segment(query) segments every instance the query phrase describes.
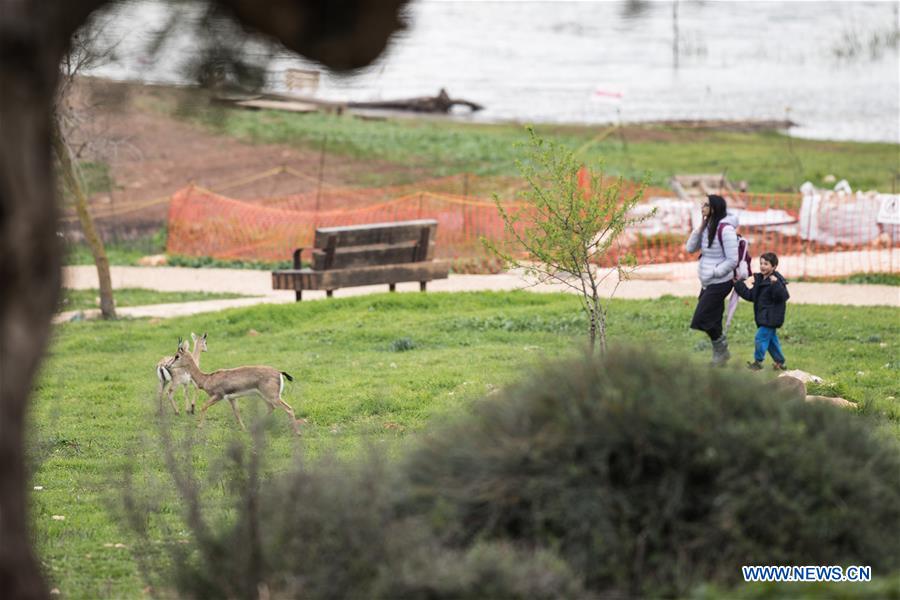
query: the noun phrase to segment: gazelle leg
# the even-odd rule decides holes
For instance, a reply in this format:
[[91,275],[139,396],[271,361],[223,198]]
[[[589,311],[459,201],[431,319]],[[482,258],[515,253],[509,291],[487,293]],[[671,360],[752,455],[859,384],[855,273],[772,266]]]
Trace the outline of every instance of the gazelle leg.
[[222,399],[222,397],[218,395],[214,395],[203,405],[200,411],[200,418],[198,424],[198,428],[202,428],[204,424],[207,409]]
[[184,386],[184,410],[186,414],[189,413],[193,415],[195,412],[195,401],[197,393],[197,389],[194,385],[189,383]]
[[233,398],[228,398],[232,408],[234,414],[242,430],[247,431],[242,421],[236,404],[236,400]]
[[300,433],[294,411],[293,411],[292,407],[279,397],[277,401],[280,406],[287,412],[291,420],[291,424],[296,435],[300,435]]
[[168,398],[175,414],[178,415],[179,413],[174,397],[175,389],[176,387],[174,383],[169,385],[168,394]]
[[158,386],[157,394],[158,406],[159,414],[161,415],[163,411],[163,395],[165,391],[166,385],[164,381],[160,380]]

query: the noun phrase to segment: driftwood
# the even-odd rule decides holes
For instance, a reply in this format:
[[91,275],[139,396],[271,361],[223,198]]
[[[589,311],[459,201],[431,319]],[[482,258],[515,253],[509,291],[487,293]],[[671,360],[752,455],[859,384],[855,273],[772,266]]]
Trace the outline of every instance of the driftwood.
[[455,104],[468,107],[474,112],[484,109],[482,105],[466,100],[450,98],[445,89],[442,88],[436,97],[419,97],[406,99],[366,102],[348,102],[347,107],[352,108],[402,110],[417,112],[442,113],[448,113]]

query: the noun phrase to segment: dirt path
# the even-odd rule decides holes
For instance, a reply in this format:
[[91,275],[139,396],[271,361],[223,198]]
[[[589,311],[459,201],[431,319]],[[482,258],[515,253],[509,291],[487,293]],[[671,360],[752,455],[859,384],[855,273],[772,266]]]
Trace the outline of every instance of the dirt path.
[[[119,308],[119,316],[167,318],[266,303],[287,303],[295,301],[293,291],[271,290],[271,274],[264,271],[221,269],[197,269],[166,267],[111,267],[114,288],[142,288],[163,291],[195,291],[240,293],[252,297],[227,300],[218,300]],[[892,286],[794,282],[790,284],[791,302],[801,304],[831,304],[861,306],[885,306],[900,307],[900,288]],[[504,291],[524,289],[535,292],[562,292],[573,291],[568,286],[560,284],[535,284],[518,271],[496,275],[451,275],[448,279],[431,282],[427,289],[436,292]],[[693,277],[677,279],[635,279],[619,282],[614,297],[626,299],[651,299],[663,296],[696,297],[699,287]],[[97,289],[96,269],[91,266],[74,266],[64,268],[64,286],[75,289]],[[385,285],[341,289],[335,292],[335,298],[385,292]],[[418,292],[418,283],[398,283],[397,292]],[[603,290],[608,295],[617,284],[613,273],[604,283]],[[304,292],[304,301],[325,298],[325,292]],[[76,313],[68,312],[57,315],[56,322],[71,320]],[[83,316],[91,318],[96,311],[87,311]]]

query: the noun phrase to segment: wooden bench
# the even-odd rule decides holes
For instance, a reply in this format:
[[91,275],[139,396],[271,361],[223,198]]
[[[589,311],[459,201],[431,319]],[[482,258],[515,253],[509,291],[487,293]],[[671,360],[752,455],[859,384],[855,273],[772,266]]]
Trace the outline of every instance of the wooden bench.
[[305,248],[296,249],[293,254],[293,269],[274,271],[272,277],[273,289],[295,290],[297,302],[302,300],[302,290],[326,290],[328,297],[332,297],[333,290],[340,288],[388,283],[390,292],[395,291],[397,282],[420,281],[420,290],[425,292],[427,281],[449,277],[449,263],[433,261],[437,220],[417,220],[390,223],[377,223],[353,226],[321,228],[316,230],[311,255],[312,268],[301,268],[301,256]]

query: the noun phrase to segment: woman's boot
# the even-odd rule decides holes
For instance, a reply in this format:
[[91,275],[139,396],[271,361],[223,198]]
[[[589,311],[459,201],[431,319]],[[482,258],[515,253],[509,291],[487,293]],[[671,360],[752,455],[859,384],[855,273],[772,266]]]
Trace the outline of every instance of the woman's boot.
[[712,366],[722,366],[726,364],[730,358],[730,353],[728,349],[727,338],[724,332],[721,337],[712,341],[713,353]]

